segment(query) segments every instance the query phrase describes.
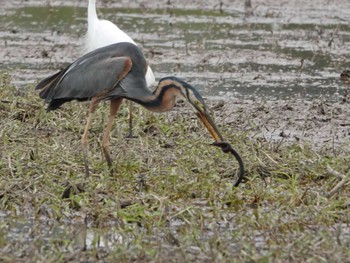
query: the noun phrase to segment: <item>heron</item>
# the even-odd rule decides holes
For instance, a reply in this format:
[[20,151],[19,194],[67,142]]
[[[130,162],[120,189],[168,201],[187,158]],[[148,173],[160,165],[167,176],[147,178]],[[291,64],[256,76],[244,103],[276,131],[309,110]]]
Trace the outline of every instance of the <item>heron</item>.
[[[86,35],[85,48],[85,52],[87,53],[96,49],[113,44],[123,42],[128,42],[137,45],[131,37],[129,36],[116,25],[110,21],[106,20],[100,20],[97,15],[96,10],[96,0],[89,0],[88,9],[88,30]],[[155,83],[155,77],[151,68],[148,65],[147,69],[146,76],[145,74],[147,86],[150,87]],[[129,107],[129,133],[128,137],[132,137],[132,105],[130,102]]]
[[180,98],[187,101],[217,143],[224,142],[223,138],[213,121],[208,111],[208,107],[199,93],[195,88],[183,80],[177,77],[171,76],[160,79],[157,87],[153,91],[147,87],[145,75],[148,65],[146,60],[141,50],[136,45],[126,42],[122,42],[97,49],[81,57],[64,69],[51,76],[44,79],[37,84],[36,89],[41,90],[39,95],[48,104],[47,111],[57,110],[61,105],[73,100],[82,101],[89,101],[89,108],[88,115],[84,131],[81,140],[84,159],[85,174],[89,177],[88,148],[88,134],[94,112],[101,101],[110,101],[110,106],[109,117],[103,133],[102,142],[102,147],[103,153],[109,167],[112,172],[112,162],[109,149],[110,141],[110,134],[114,119],[124,99],[132,101],[141,105],[147,109],[154,112],[163,112],[171,110],[175,105],[177,99]]

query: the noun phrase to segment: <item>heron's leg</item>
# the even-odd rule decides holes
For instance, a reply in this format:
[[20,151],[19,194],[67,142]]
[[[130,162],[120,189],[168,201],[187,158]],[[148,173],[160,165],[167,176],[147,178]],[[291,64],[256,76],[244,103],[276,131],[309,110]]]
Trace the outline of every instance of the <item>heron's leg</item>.
[[91,102],[90,103],[89,112],[83,135],[82,136],[81,140],[83,152],[84,160],[85,174],[87,178],[89,175],[89,170],[88,151],[88,137],[89,129],[91,125],[92,120],[92,116],[95,111],[98,104],[100,100],[96,98],[92,98]]
[[133,116],[132,112],[133,108],[133,104],[130,100],[128,103],[129,120],[129,135],[128,133],[127,138],[133,138],[132,124]]
[[102,146],[103,152],[105,156],[107,163],[110,169],[112,166],[112,161],[110,156],[109,145],[110,144],[109,139],[111,137],[109,137],[112,127],[114,119],[116,115],[123,100],[123,98],[118,98],[120,99],[112,100],[111,99],[110,109],[110,113],[108,122],[105,129],[102,141]]

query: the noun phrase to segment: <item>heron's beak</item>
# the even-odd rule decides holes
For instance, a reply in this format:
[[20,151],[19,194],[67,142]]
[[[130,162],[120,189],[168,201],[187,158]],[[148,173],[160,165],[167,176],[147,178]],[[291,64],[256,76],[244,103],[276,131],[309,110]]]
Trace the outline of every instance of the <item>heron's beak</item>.
[[209,132],[216,142],[222,142],[224,141],[222,136],[218,130],[212,119],[206,110],[205,111],[199,110],[198,109],[197,114],[198,118],[200,119],[208,130]]

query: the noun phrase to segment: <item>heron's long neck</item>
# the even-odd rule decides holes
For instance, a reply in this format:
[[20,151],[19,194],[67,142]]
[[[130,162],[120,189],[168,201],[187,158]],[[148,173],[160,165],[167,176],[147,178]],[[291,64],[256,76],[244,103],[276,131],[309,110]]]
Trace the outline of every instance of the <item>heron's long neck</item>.
[[140,104],[151,111],[156,112],[163,112],[171,110],[174,106],[176,102],[176,98],[179,97],[183,97],[181,90],[178,86],[171,84],[169,85],[164,85],[158,86],[151,96],[148,97],[142,100],[143,101],[137,100],[133,100],[136,102]]
[[96,0],[89,0],[88,11],[88,23],[89,27],[92,26],[93,23],[91,22],[98,20],[97,14],[96,11]]

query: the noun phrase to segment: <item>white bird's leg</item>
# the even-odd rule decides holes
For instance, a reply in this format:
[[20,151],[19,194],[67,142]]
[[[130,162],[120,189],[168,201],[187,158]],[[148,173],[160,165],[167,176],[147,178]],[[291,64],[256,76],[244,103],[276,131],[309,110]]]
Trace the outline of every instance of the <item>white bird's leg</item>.
[[91,125],[92,120],[92,116],[95,111],[98,104],[100,100],[96,98],[92,98],[91,102],[90,103],[89,112],[86,125],[82,137],[81,141],[82,145],[84,160],[85,174],[87,178],[89,175],[89,170],[88,151],[88,137],[89,129]]
[[132,112],[133,108],[133,104],[130,100],[128,103],[128,107],[129,123],[129,133],[127,137],[128,138],[133,138],[132,124],[133,116]]
[[105,156],[107,163],[110,169],[111,169],[112,165],[112,161],[110,155],[109,144],[110,144],[109,140],[110,136],[109,137],[112,128],[114,119],[118,111],[123,100],[123,98],[118,98],[120,99],[112,100],[111,99],[110,108],[110,113],[108,122],[105,129],[102,141],[102,146],[103,152]]

